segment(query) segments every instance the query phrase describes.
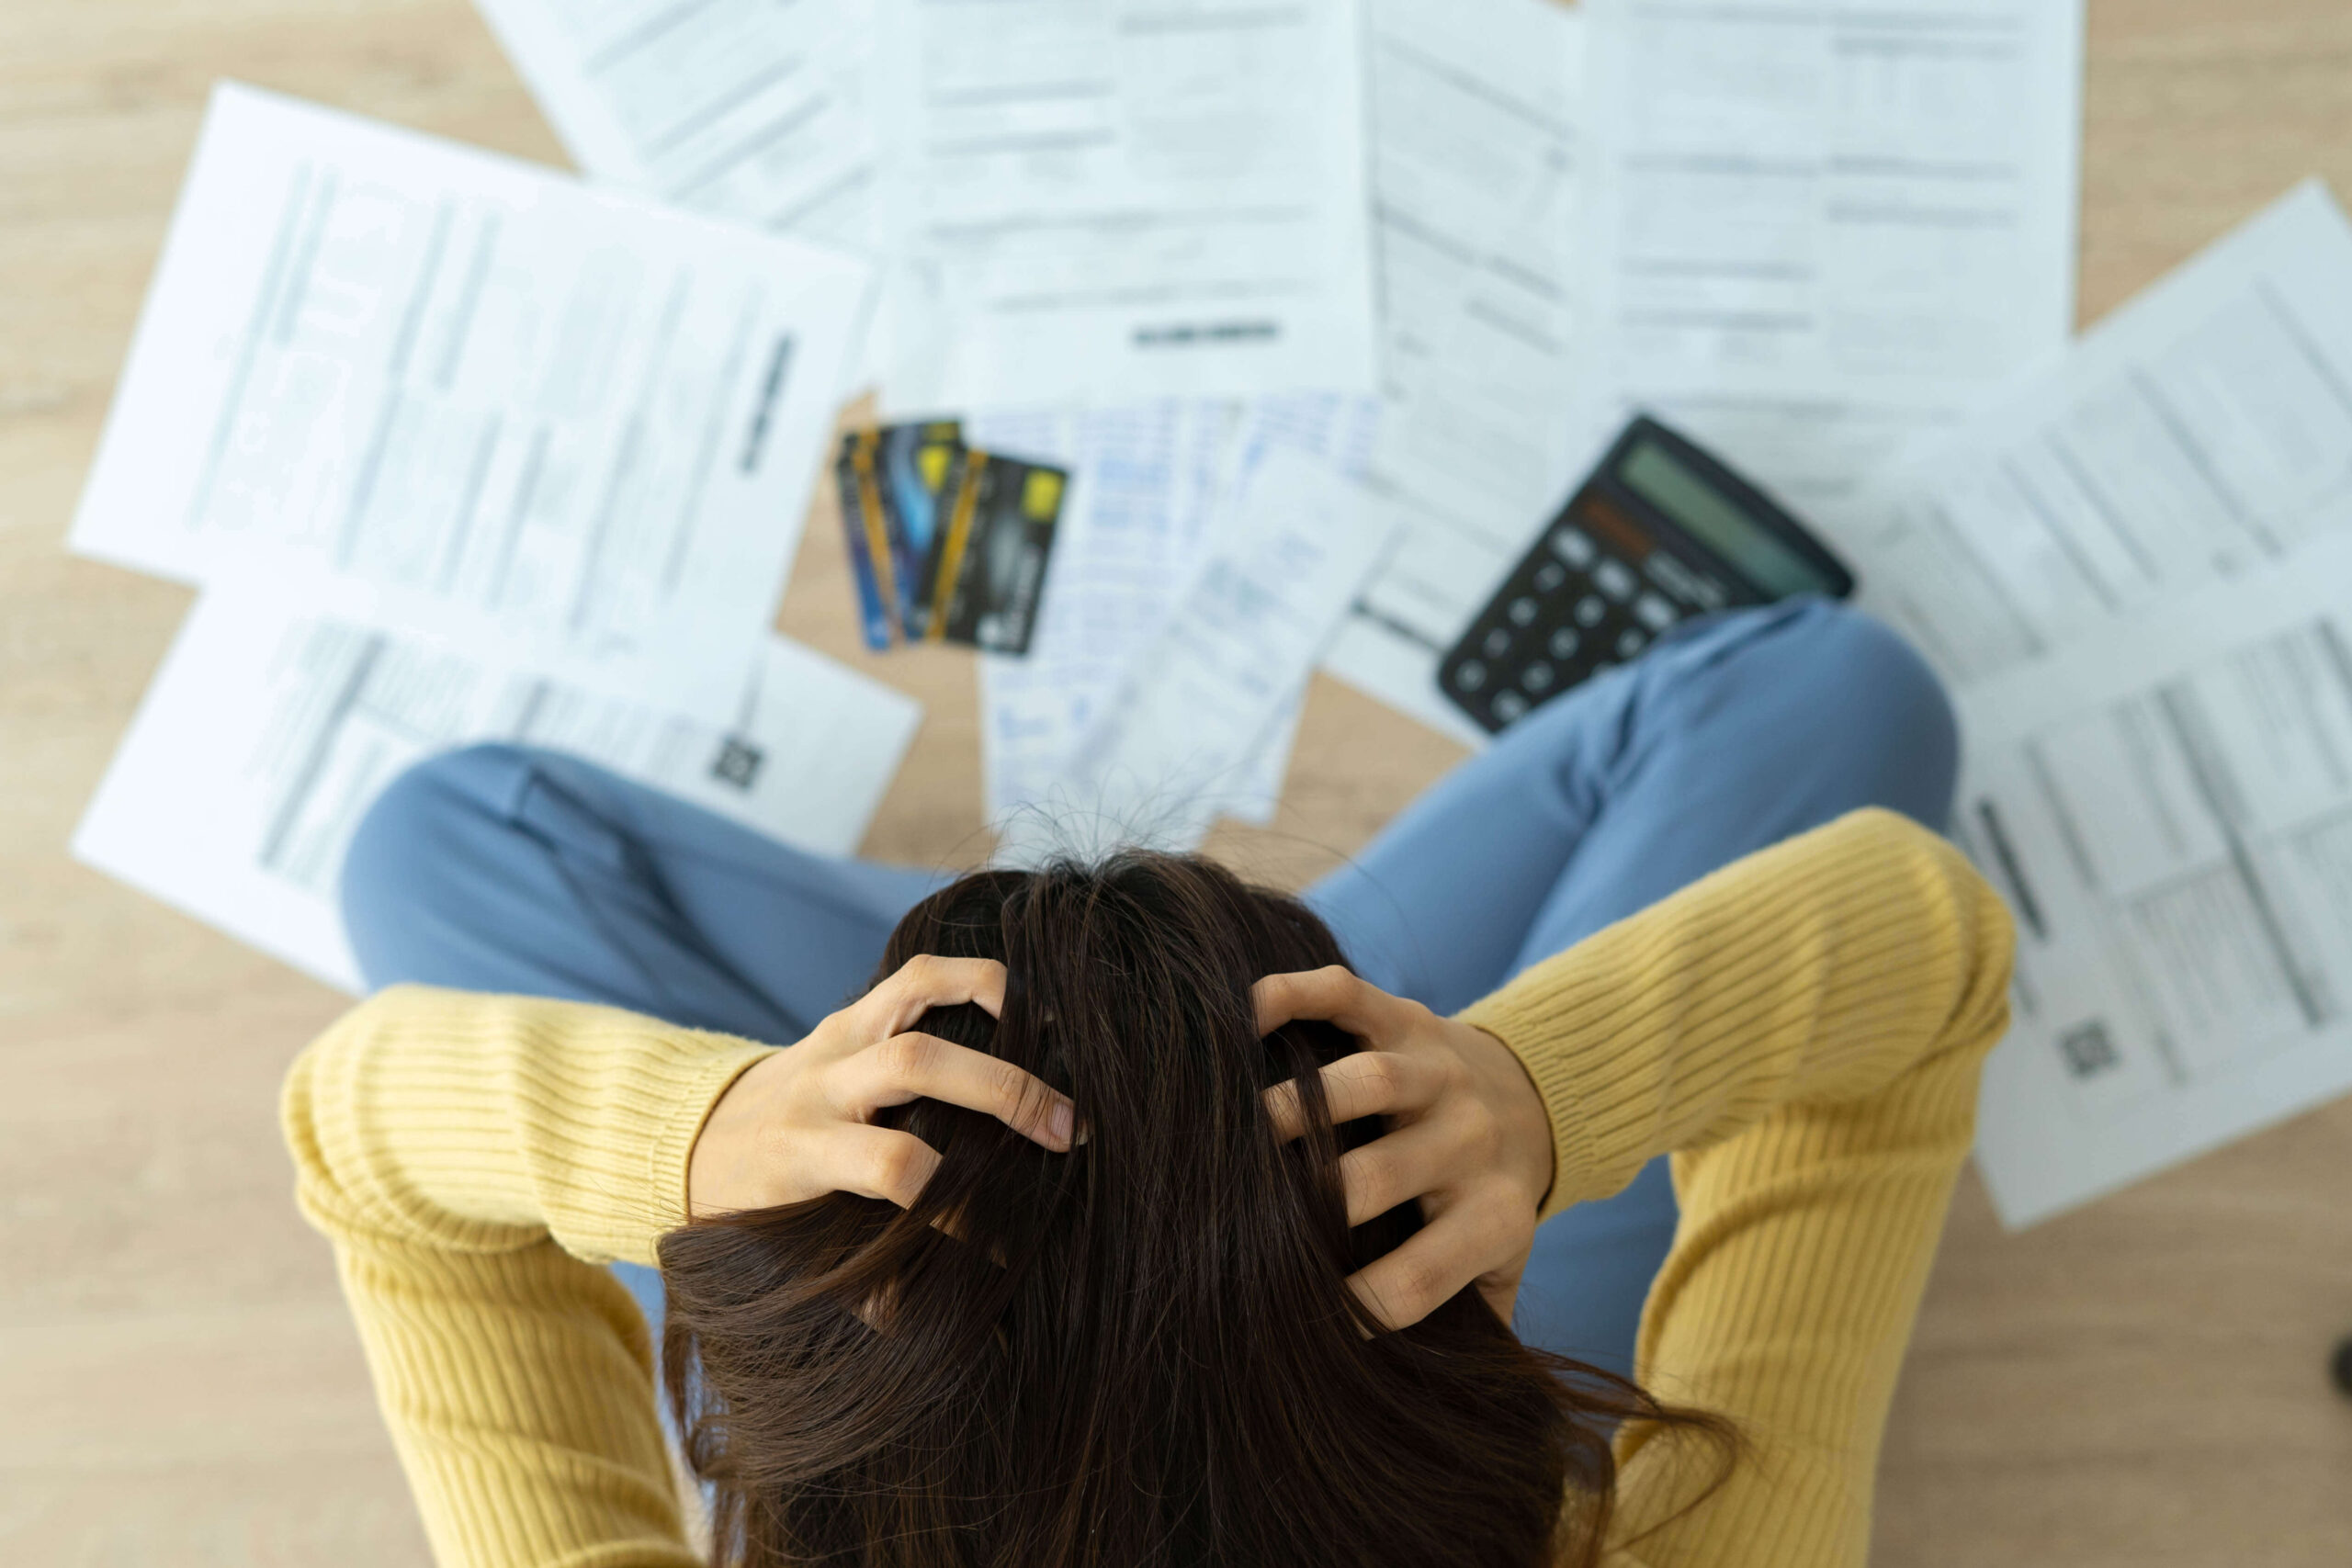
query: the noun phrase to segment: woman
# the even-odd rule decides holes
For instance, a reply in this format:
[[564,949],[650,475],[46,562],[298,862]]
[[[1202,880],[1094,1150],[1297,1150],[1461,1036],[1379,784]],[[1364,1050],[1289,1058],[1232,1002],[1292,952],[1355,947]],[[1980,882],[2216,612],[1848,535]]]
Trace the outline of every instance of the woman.
[[[1180,872],[1118,923],[1128,945],[1055,956],[1021,946],[1017,911],[1052,885],[1101,899],[1121,874],[969,882],[933,898],[934,878],[795,854],[564,760],[504,750],[463,753],[413,773],[373,813],[345,867],[349,926],[370,978],[458,988],[392,990],[355,1012],[297,1063],[286,1103],[305,1212],[333,1237],[385,1407],[439,1556],[447,1562],[684,1563],[643,1322],[594,1263],[664,1261],[681,1295],[669,1342],[673,1394],[695,1463],[718,1484],[721,1551],[743,1562],[1582,1562],[1805,1563],[1861,1561],[1880,1428],[1972,1119],[1977,1065],[2004,1028],[2010,931],[1997,898],[1926,829],[1949,809],[1954,740],[1934,681],[1896,638],[1846,609],[1802,602],[1718,618],[1541,710],[1442,783],[1305,903],[1336,934],[1246,891],[1181,918]],[[1150,1060],[1240,1062],[1232,1034],[1272,1031],[1243,1115],[1228,1069],[1159,1106],[1107,1065],[1139,1059],[1081,1021],[1125,976],[1203,1046]],[[1521,1333],[1600,1368],[1554,1384],[1500,1329],[1526,1275]],[[1148,1231],[1154,1269],[1124,1272],[1109,1241],[1069,1263],[1105,1213]],[[1239,973],[1272,951],[1347,954],[1354,972]],[[1709,1415],[1739,1438],[1727,1472],[1688,1459]],[[974,1475],[1017,1477],[1042,1453],[1064,1469],[995,1498],[969,1495]],[[993,1404],[938,1398],[969,1366],[999,1379]],[[1669,1407],[1608,1380],[1628,1362]],[[1154,1362],[1106,1360],[1102,1346],[1153,1347]],[[1080,1510],[1035,1495],[1097,1487]],[[1068,1316],[1073,1299],[1131,1334]],[[809,1415],[752,1394],[797,1390]],[[1513,1441],[1476,1448],[1482,1419]],[[878,965],[882,982],[829,1015]]]

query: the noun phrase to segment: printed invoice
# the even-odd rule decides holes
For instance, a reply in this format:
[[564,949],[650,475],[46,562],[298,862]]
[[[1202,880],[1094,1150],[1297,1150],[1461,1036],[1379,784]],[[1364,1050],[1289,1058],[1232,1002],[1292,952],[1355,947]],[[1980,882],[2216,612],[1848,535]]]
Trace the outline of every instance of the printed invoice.
[[1374,194],[1383,305],[1383,378],[1379,429],[1369,461],[1404,521],[1399,544],[1353,606],[1324,662],[1340,678],[1471,745],[1486,739],[1437,694],[1435,665],[1570,483],[1577,457],[1597,448],[1577,259],[1584,151],[1582,17],[1551,0],[1377,0],[1369,9]]
[[1987,675],[2105,624],[2115,615],[2279,558],[2300,541],[2352,525],[2352,227],[2322,184],[2305,184],[2098,325],[2064,361],[2004,396],[1999,406],[1874,478],[1852,504],[1826,508],[1817,517],[1854,556],[1869,603],[1906,629],[1951,679]]
[[1355,0],[1223,9],[1145,0],[885,0],[877,68],[885,135],[884,218],[891,359],[881,388],[887,409],[910,412],[1147,401],[1159,397],[1240,397],[1298,389],[1372,391],[1376,360],[1362,120],[1361,27]]
[[815,240],[865,249],[873,246],[876,141],[869,82],[875,23],[871,0],[475,0],[580,168],[600,180],[655,195],[669,203]]
[[78,551],[187,581],[263,570],[296,582],[303,604],[544,667],[577,682],[721,721],[731,713],[788,570],[871,281],[865,263],[799,243],[714,224],[511,161],[231,85],[217,91],[71,536]]
[[1531,536],[1545,503],[1556,502],[1577,433],[1568,413],[1589,370],[1578,341],[1583,323],[1577,299],[1582,155],[1583,30],[1581,16],[1552,0],[1373,0],[1368,13],[1374,216],[1382,303],[1382,423],[1374,459],[1376,472],[1407,491],[1468,509],[1526,513],[1520,528]]
[[1979,1120],[1979,1161],[2004,1222],[2023,1226],[2352,1089],[2352,533],[2338,532],[2252,574],[2170,598],[1962,693],[1962,710],[1970,741],[1956,829],[1973,855],[2007,894],[2020,931],[2014,1029],[1987,1064]]
[[1842,492],[1909,438],[1973,410],[2000,381],[2063,346],[2072,324],[2082,55],[2083,0],[1879,0],[1868,6],[1810,6],[1785,0],[1587,0],[1592,156],[1589,287],[1604,373],[1624,394],[1721,451],[1802,511]]
[[572,752],[805,850],[853,854],[921,719],[914,702],[797,645],[770,637],[724,726],[707,725],[639,705],[593,696],[527,672],[289,607],[264,583],[243,582],[209,590],[188,615],[75,834],[77,857],[317,977],[356,994],[362,979],[344,934],[336,896],[345,852],[362,817],[401,769],[434,751],[486,739]]

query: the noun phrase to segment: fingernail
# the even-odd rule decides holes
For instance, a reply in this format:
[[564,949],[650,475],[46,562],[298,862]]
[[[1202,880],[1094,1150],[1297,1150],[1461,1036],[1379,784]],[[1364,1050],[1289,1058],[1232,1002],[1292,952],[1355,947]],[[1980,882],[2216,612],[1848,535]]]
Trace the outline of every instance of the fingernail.
[[1074,1107],[1068,1100],[1055,1104],[1049,1115],[1048,1122],[1050,1131],[1065,1145],[1071,1144],[1075,1129]]

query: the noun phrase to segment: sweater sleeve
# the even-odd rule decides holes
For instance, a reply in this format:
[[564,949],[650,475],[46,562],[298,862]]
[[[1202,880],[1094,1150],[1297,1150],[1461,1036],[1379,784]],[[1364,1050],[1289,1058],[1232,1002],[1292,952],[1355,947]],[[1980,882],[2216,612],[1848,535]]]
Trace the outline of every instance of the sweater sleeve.
[[1859,1564],[1866,1560],[1878,1450],[1893,1391],[1959,1168],[1971,1146],[1979,1066],[2006,1029],[2013,931],[2001,901],[1948,843],[1895,815],[1867,810],[1744,860],[1532,970],[1464,1015],[1512,1045],[1544,1097],[1555,1130],[1556,1184],[1545,1212],[1621,1190],[1650,1157],[1670,1151],[1681,1215],[1675,1243],[1646,1302],[1637,1350],[1637,1379],[1660,1399],[1727,1416],[1745,1449],[1724,1484],[1696,1507],[1693,1447],[1637,1426],[1621,1433],[1617,1539],[1646,1564]]
[[596,1007],[398,987],[356,1008],[299,1057],[285,1086],[281,1112],[304,1215],[331,1239],[383,1410],[440,1564],[682,1568],[692,1563],[656,1404],[650,1341],[640,1312],[600,1262],[651,1262],[658,1235],[684,1221],[686,1159],[710,1106],[768,1048]]

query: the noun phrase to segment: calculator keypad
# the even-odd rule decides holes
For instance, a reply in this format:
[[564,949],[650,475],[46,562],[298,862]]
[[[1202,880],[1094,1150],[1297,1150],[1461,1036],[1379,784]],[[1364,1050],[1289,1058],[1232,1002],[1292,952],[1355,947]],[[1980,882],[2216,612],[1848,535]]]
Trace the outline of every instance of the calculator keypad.
[[1669,554],[1601,503],[1589,510],[1582,496],[1522,559],[1440,667],[1439,681],[1447,694],[1488,729],[1500,729],[1567,688],[1635,657],[1682,620],[1747,597]]

